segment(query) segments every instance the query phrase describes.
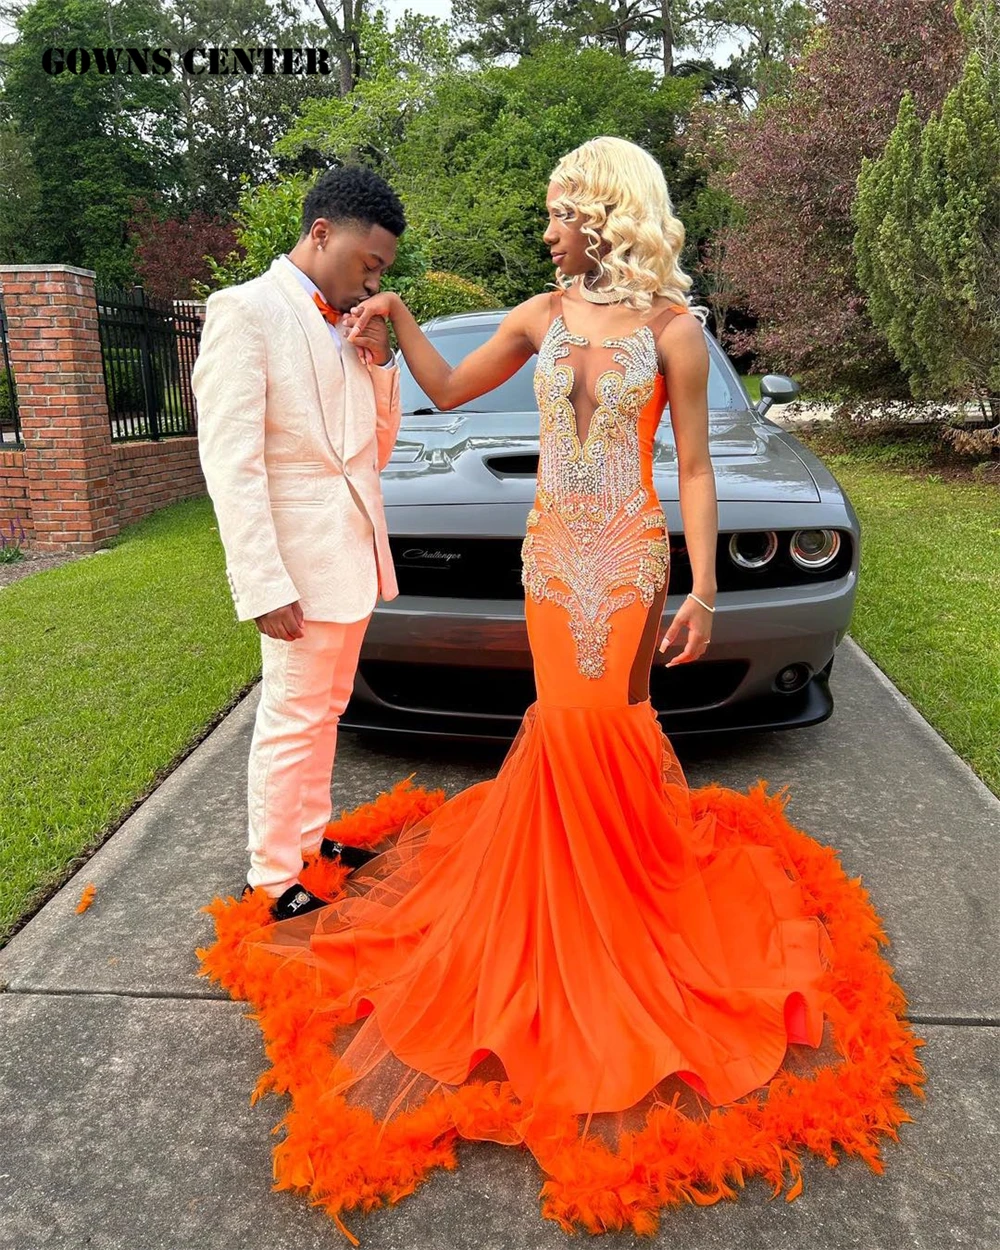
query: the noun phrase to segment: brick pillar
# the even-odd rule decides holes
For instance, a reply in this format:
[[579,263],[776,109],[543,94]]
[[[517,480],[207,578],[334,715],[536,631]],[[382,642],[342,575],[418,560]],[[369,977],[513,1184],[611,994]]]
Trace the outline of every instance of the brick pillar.
[[113,458],[95,302],[94,272],[66,265],[2,265],[0,276],[8,327],[9,353],[17,385],[25,467],[33,524],[33,546],[40,549],[89,551],[99,547],[118,532],[118,510],[113,473]]

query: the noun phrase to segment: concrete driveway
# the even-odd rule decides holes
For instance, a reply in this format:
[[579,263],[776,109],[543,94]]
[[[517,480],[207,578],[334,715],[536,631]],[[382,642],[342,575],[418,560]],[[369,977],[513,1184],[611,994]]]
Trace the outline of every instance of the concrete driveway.
[[[0,954],[0,1143],[0,1248],[87,1247],[91,1250],[308,1250],[345,1244],[328,1218],[297,1196],[270,1192],[270,1133],[284,1106],[273,1097],[251,1108],[248,1097],[263,1064],[259,1032],[243,1011],[195,975],[194,947],[210,940],[209,923],[198,909],[216,893],[238,891],[244,871],[243,785],[255,699],[252,695],[185,762],[47,907]],[[835,718],[812,729],[679,747],[692,786],[715,780],[740,789],[760,778],[791,787],[790,819],[839,849],[849,873],[862,876],[893,938],[890,952],[925,1044],[928,1096],[897,1146],[887,1145],[884,1177],[853,1161],[833,1169],[808,1161],[803,1196],[789,1205],[753,1183],[737,1203],[667,1212],[653,1245],[698,1250],[999,1249],[1000,1121],[1000,804],[850,641],[834,667]],[[369,1250],[562,1250],[567,1238],[538,1213],[539,1173],[530,1155],[495,1146],[466,1144],[458,1173],[438,1175],[399,1207],[347,1221]],[[372,745],[343,735],[336,779],[336,806],[351,808],[416,769],[418,783],[454,790],[493,773],[502,755],[495,750]],[[73,911],[86,881],[97,885],[96,902],[83,916]],[[600,1243],[610,1250],[650,1243],[622,1233]]]

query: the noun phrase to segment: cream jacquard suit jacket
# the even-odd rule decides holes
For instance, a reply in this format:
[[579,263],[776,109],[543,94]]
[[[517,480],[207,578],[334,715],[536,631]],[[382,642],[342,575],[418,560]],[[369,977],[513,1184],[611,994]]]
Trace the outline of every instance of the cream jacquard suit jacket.
[[299,599],[306,619],[350,623],[370,614],[379,592],[386,601],[398,593],[388,542],[378,472],[388,462],[400,422],[398,368],[367,367],[346,338],[339,353],[324,319],[288,265],[276,260],[265,275],[209,295],[199,354],[191,377],[197,405],[200,456],[227,560],[227,573],[239,620],[249,620]]

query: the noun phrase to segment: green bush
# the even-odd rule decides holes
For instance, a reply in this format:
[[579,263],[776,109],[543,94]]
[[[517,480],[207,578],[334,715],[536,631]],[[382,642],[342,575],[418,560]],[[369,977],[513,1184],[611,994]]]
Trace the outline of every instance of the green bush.
[[454,274],[437,271],[428,271],[419,277],[399,279],[395,288],[418,321],[424,322],[440,316],[472,311],[494,309],[498,307],[498,301],[486,287]]
[[[211,286],[199,285],[199,293],[204,296],[214,289],[247,281],[266,271],[276,256],[291,251],[298,240],[303,198],[313,179],[301,174],[280,176],[269,184],[253,187],[245,184],[235,216],[238,241],[244,249],[244,256],[234,251],[222,263],[206,257],[212,276]],[[395,262],[383,281],[382,289],[399,292],[416,318],[422,322],[441,315],[498,307],[498,299],[485,285],[454,273],[431,269],[427,260],[428,245],[416,227],[409,226],[400,240]]]
[[[145,412],[145,394],[143,380],[142,353],[140,348],[114,346],[104,348],[103,354],[106,377],[108,381],[108,397],[109,407],[113,413]],[[149,361],[153,392],[151,399],[155,405],[162,405],[165,389],[162,368],[156,356],[152,354]]]
[[16,406],[11,396],[11,385],[13,381],[10,370],[0,368],[0,429],[12,428],[16,414]]

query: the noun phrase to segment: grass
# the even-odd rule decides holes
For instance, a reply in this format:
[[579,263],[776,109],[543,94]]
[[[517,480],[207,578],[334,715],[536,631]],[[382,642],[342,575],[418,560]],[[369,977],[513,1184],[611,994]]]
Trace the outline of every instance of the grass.
[[244,687],[254,680],[260,663],[257,635],[252,626],[237,626],[225,578],[223,556],[207,499],[175,504],[128,529],[110,551],[25,578],[0,592],[0,933],[1,942],[18,920],[67,875],[67,865],[94,847]]
[[761,375],[743,375],[741,379],[750,397],[754,404],[759,403],[761,398],[760,391],[760,385]]
[[850,497],[862,521],[862,563],[859,593],[851,633],[869,655],[994,792],[1000,795],[1000,617],[994,608],[1000,597],[1000,489],[906,474],[896,463],[904,454],[921,455],[912,447],[908,453],[888,451],[888,461],[871,451],[827,456],[826,461]]
[[[28,577],[0,592],[0,933],[0,942],[23,915],[62,880],[78,857],[94,848],[259,671],[257,632],[235,622],[223,571],[222,553],[207,499],[168,507],[126,532],[111,551]],[[1000,489],[907,476],[923,455],[917,448],[880,450],[875,446],[825,457],[852,499],[863,523],[862,575],[852,633],[864,649],[995,792],[1000,793],[1000,619],[992,607],[1000,597]]]

